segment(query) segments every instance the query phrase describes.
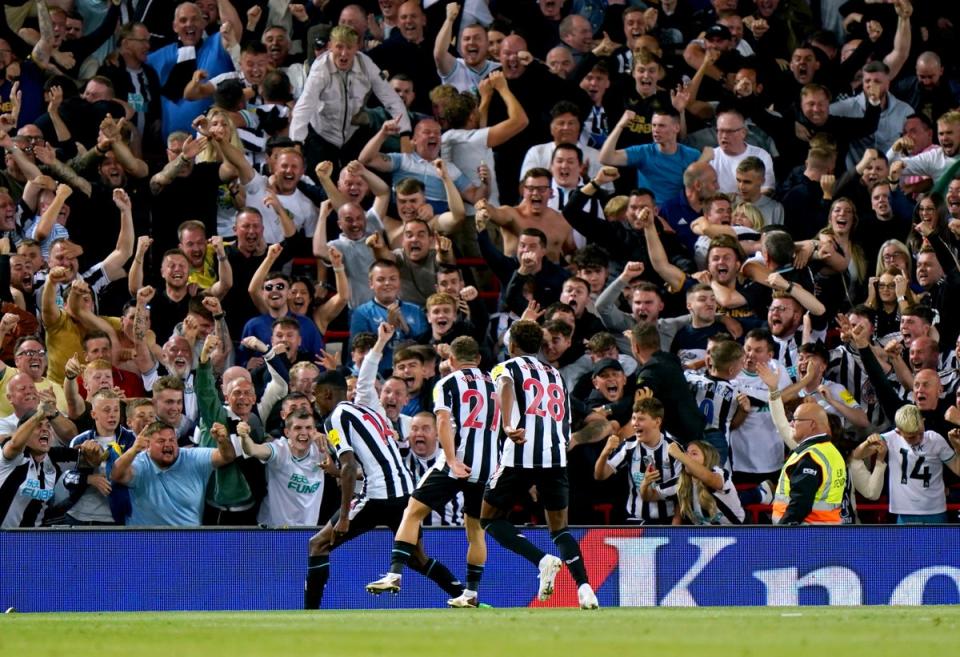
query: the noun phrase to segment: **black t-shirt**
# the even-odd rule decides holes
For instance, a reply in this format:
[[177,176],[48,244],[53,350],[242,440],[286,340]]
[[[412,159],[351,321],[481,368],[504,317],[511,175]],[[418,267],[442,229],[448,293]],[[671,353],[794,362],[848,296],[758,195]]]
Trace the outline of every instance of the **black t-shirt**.
[[157,344],[163,345],[173,333],[175,326],[185,318],[187,314],[191,297],[188,293],[180,302],[172,301],[167,295],[162,283],[150,304],[151,329],[155,332]]
[[202,162],[194,164],[193,169],[188,176],[178,177],[153,198],[152,233],[154,240],[153,250],[158,264],[162,255],[165,251],[176,247],[178,243],[177,228],[184,221],[191,219],[203,221],[208,238],[217,234],[217,219],[219,187],[220,183],[218,162]]
[[[227,294],[222,300],[222,307],[226,315],[225,319],[232,339],[237,342],[242,334],[244,325],[248,320],[261,314],[254,304],[248,292],[248,288],[250,281],[266,255],[266,248],[262,254],[248,257],[242,254],[235,245],[228,245],[225,250],[232,269],[233,279],[233,285]],[[274,266],[275,271],[281,269],[291,258],[289,241],[285,239],[281,244],[284,248]]]

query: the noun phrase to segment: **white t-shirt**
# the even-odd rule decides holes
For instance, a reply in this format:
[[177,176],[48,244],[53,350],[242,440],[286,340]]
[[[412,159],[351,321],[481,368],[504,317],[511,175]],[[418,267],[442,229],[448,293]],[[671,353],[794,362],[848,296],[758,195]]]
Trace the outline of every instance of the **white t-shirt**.
[[[769,389],[758,376],[742,370],[733,383],[750,398],[751,410],[741,426],[731,431],[730,440],[733,467],[736,472],[765,473],[778,471],[784,463],[784,444],[774,424],[769,407]],[[778,373],[780,390],[787,387],[792,383],[784,368],[775,360],[771,360],[768,365]]]
[[317,446],[312,443],[307,454],[302,458],[293,457],[287,438],[282,438],[264,444],[273,452],[265,464],[267,483],[267,494],[259,510],[257,522],[271,527],[292,526],[316,526],[318,519],[320,506],[323,494],[324,473],[320,465],[321,455]]
[[444,76],[440,75],[441,83],[453,86],[460,92],[467,92],[476,94],[478,87],[480,81],[488,76],[491,72],[500,68],[500,64],[486,59],[483,63],[480,71],[476,71],[470,68],[461,57],[456,57],[454,66],[449,75]]
[[926,515],[942,513],[946,510],[946,497],[943,479],[943,465],[954,458],[956,452],[943,436],[933,431],[925,431],[919,445],[912,446],[894,429],[882,435],[888,447],[888,475],[890,511],[897,514]]
[[[475,185],[479,185],[480,181],[477,170],[481,163],[486,164],[491,173],[488,201],[495,206],[499,205],[498,187],[494,163],[494,152],[487,146],[489,131],[489,127],[471,130],[461,129],[448,130],[442,134],[441,156],[444,161],[453,163]],[[467,214],[472,214],[472,205],[467,205]]]
[[710,163],[717,174],[719,192],[727,194],[737,194],[736,170],[738,165],[746,158],[750,156],[758,157],[765,164],[765,175],[763,189],[774,189],[776,185],[772,159],[769,153],[761,148],[747,144],[746,149],[742,154],[734,156],[727,155],[718,147],[714,149],[714,157]]
[[[262,213],[264,229],[264,239],[267,244],[280,243],[284,238],[283,231],[276,213],[264,203],[268,180],[266,176],[256,173],[253,178],[245,187],[247,195],[247,205],[257,209]],[[317,208],[298,188],[293,194],[285,195],[277,195],[280,202],[290,216],[297,230],[303,229],[306,235],[312,237],[317,223]]]

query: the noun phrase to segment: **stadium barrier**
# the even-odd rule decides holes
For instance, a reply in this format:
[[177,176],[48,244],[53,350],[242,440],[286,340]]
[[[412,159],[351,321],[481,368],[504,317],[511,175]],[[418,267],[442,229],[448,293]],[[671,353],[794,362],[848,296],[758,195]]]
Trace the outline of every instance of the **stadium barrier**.
[[[892,604],[896,605],[957,604],[960,600],[960,526],[852,527],[619,528],[573,528],[581,546],[590,577],[602,606],[747,606]],[[0,606],[25,611],[284,610],[301,608],[307,542],[312,530],[203,529],[159,530],[74,528],[0,531]],[[392,536],[385,530],[375,530],[335,550],[323,605],[325,609],[376,609],[444,606],[446,596],[430,581],[408,570],[401,594],[374,597],[364,592],[364,584],[380,577],[388,565]],[[496,607],[577,606],[575,586],[565,569],[558,578],[556,593],[546,605],[536,601],[536,568],[488,539],[489,557],[481,588],[481,600]],[[466,542],[462,529],[425,529],[427,552],[445,563],[462,577]],[[523,532],[544,550],[555,551],[545,528],[527,528]]]

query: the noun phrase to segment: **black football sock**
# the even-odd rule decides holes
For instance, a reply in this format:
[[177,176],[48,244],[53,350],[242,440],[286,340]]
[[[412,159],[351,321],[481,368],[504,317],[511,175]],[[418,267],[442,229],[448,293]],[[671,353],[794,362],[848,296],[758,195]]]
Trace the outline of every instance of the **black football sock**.
[[523,557],[535,565],[539,566],[540,561],[546,554],[524,537],[520,535],[516,528],[504,518],[492,520],[481,520],[481,524],[486,533],[495,539],[499,544]]
[[308,569],[305,583],[304,600],[304,609],[318,609],[320,606],[325,586],[329,578],[329,555],[308,556]]
[[416,549],[416,545],[401,541],[395,539],[391,555],[391,562],[390,573],[401,574],[403,570],[409,563],[411,556]]
[[410,567],[416,571],[432,580],[452,598],[459,597],[462,593],[464,588],[462,584],[445,565],[433,558],[430,558],[421,566],[411,563]]
[[587,584],[588,580],[581,552],[579,546],[570,533],[568,529],[563,529],[555,532],[551,532],[551,536],[560,553],[561,557],[566,564],[578,587],[583,584]]
[[484,569],[484,565],[476,565],[468,563],[466,567],[466,589],[476,592],[478,592]]

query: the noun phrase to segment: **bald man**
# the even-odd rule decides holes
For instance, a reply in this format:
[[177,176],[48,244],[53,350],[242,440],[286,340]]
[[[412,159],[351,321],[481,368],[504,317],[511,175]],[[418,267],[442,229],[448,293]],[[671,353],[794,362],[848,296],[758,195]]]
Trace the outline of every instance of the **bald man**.
[[847,483],[846,463],[831,441],[830,427],[826,412],[818,404],[802,403],[795,412],[792,424],[797,445],[787,459],[781,471],[773,505],[773,520],[775,524],[787,525],[810,524],[840,524],[842,507]]
[[894,95],[915,109],[917,113],[924,114],[931,121],[935,121],[947,111],[956,107],[957,103],[951,91],[949,83],[944,74],[944,67],[940,58],[935,52],[926,51],[918,55],[915,65],[915,75],[902,77],[893,87]]

